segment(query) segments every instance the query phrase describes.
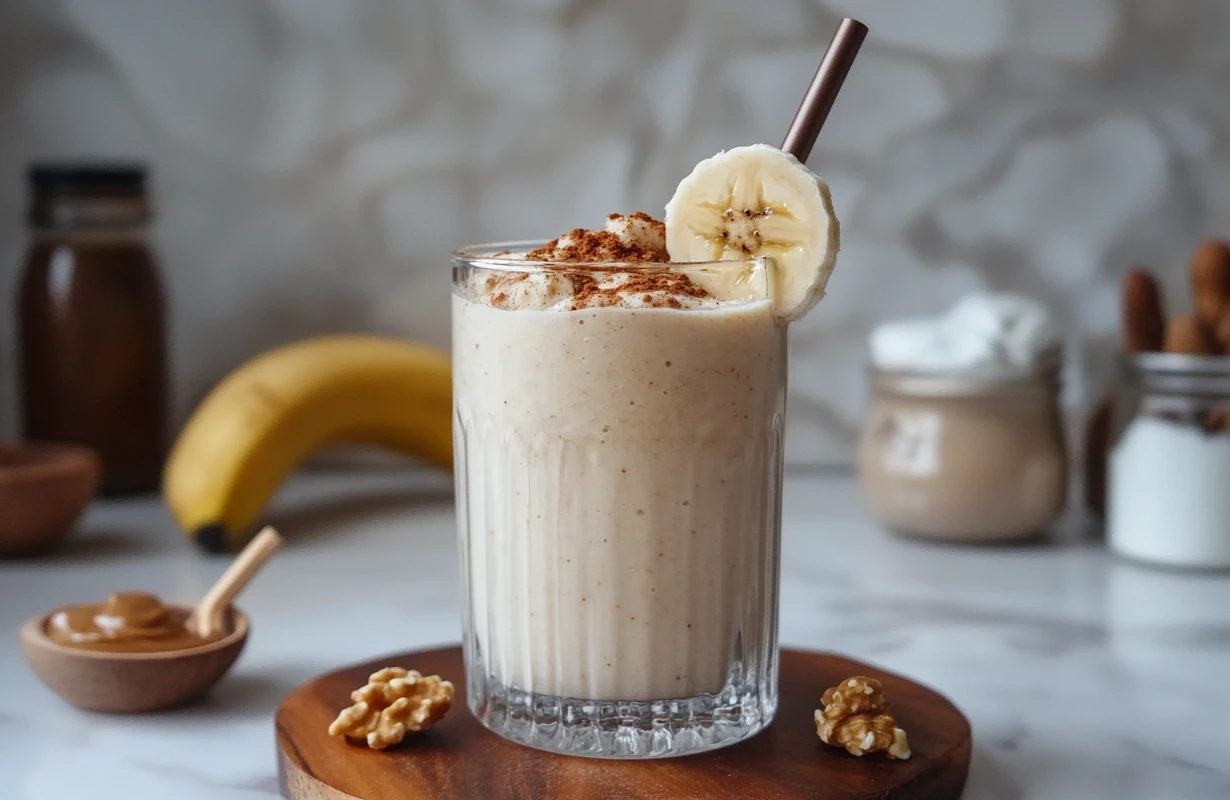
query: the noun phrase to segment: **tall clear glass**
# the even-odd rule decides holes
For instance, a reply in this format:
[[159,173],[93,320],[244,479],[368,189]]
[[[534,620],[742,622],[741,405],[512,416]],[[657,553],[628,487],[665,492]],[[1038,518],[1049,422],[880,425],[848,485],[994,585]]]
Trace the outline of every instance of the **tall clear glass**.
[[[654,758],[710,750],[750,737],[770,723],[777,706],[780,527],[787,331],[770,316],[765,263],[567,265],[570,273],[548,264],[500,258],[506,250],[525,252],[539,243],[516,243],[459,250],[453,260],[454,441],[468,707],[486,727],[505,737],[544,750],[606,758]],[[647,288],[616,305],[572,308],[570,274],[599,280],[621,272]],[[652,289],[657,277],[681,271],[723,300],[682,307]]]

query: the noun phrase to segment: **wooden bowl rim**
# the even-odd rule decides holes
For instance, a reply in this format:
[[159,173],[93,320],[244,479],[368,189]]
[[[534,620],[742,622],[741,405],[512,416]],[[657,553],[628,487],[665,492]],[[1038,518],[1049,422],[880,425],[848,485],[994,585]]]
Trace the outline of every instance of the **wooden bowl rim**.
[[[231,631],[221,638],[193,648],[163,652],[151,652],[131,653],[85,650],[63,646],[50,639],[44,632],[47,620],[55,613],[70,606],[62,606],[27,619],[19,630],[21,640],[63,658],[87,661],[128,661],[133,662],[168,661],[198,657],[240,645],[247,637],[250,629],[249,618],[237,607],[232,605],[230,609],[234,623]],[[167,608],[190,613],[194,605],[178,603],[165,603]]]
[[0,486],[56,479],[77,479],[97,469],[100,463],[97,454],[88,447],[66,443],[50,442],[24,442],[20,443],[0,443],[0,451],[15,454],[18,459],[31,458],[30,462],[22,460],[15,464],[0,464]]

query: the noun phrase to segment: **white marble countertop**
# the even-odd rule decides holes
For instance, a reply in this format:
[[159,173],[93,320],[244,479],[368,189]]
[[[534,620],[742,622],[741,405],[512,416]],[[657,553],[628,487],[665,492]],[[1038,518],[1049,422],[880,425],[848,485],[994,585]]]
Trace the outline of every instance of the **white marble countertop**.
[[[1225,742],[1230,714],[1230,576],[1156,571],[1116,560],[1069,526],[1054,544],[1010,548],[954,548],[903,540],[873,525],[856,503],[853,479],[839,473],[793,473],[787,478],[781,639],[784,645],[839,651],[924,682],[949,696],[973,722],[975,749],[966,797],[978,800],[1136,798],[1176,799],[1230,797],[1230,765]],[[392,651],[458,640],[458,597],[449,484],[440,476],[400,471],[301,475],[278,497],[273,520],[288,538],[287,546],[239,599],[255,623],[249,645],[230,675],[200,704],[184,710],[134,717],[87,714],[67,706],[40,685],[24,665],[14,638],[21,620],[55,605],[96,599],[122,588],[151,590],[173,600],[194,601],[223,569],[226,561],[202,556],[182,538],[156,499],[98,503],[88,514],[70,548],[53,559],[0,563],[0,624],[10,632],[0,651],[0,799],[53,800],[75,797],[271,798],[277,796],[271,713],[285,693],[316,674]]]

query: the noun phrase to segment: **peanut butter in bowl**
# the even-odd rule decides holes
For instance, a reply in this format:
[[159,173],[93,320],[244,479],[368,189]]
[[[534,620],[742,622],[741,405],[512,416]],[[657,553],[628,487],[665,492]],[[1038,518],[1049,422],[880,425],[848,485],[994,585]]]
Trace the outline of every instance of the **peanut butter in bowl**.
[[165,606],[156,595],[143,592],[122,591],[111,594],[104,603],[75,605],[53,611],[46,621],[45,633],[50,640],[61,646],[99,652],[124,653],[159,653],[190,649],[207,644],[215,639],[203,637],[185,627],[186,617]]
[[124,713],[156,711],[184,704],[201,696],[227,672],[242,652],[250,630],[248,618],[231,601],[280,545],[281,537],[268,526],[249,543],[197,605],[166,603],[153,594],[139,591],[117,591],[101,602],[63,606],[25,621],[19,633],[23,657],[42,683],[70,704],[89,710]]

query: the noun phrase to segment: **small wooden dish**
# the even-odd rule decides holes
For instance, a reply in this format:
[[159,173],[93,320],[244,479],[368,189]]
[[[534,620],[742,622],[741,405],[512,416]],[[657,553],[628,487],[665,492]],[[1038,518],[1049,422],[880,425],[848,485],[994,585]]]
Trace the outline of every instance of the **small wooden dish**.
[[[159,653],[119,653],[90,651],[60,646],[45,634],[48,620],[55,610],[27,620],[20,630],[21,649],[28,665],[44,684],[70,704],[88,710],[121,713],[149,712],[181,705],[202,695],[226,673],[238,657],[246,642],[250,626],[246,615],[232,607],[225,616],[225,633],[221,638],[191,649]],[[183,623],[195,608],[191,605],[167,604],[168,610],[176,621]]]
[[51,550],[66,537],[97,489],[101,476],[101,464],[96,454],[88,448],[72,445],[48,443],[26,443],[22,444],[0,444],[0,557],[31,555]]

